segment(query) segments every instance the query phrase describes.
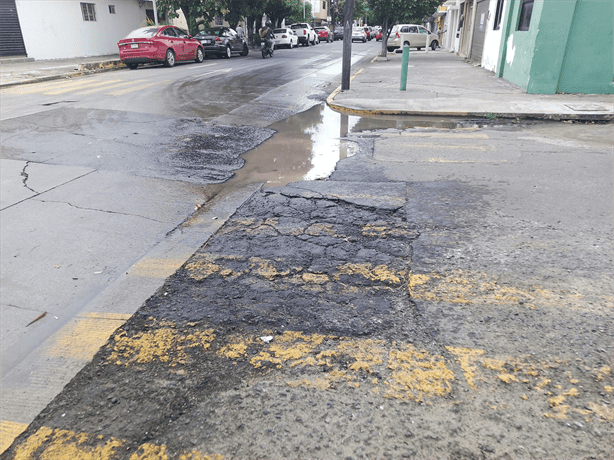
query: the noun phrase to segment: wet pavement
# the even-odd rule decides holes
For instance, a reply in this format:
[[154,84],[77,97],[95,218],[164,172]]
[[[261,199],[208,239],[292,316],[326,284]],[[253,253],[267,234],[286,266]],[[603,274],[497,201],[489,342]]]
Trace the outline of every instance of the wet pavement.
[[[612,246],[612,186],[611,125],[521,123],[384,116],[371,118],[337,113],[322,105],[268,126],[278,133],[254,127],[267,140],[242,156],[247,163],[227,184],[238,189],[256,179],[259,185],[186,262],[173,269],[163,284],[127,322],[109,301],[61,332],[45,356],[61,363],[90,342],[93,327],[112,334],[89,363],[29,426],[1,427],[14,434],[26,430],[0,458],[169,459],[194,460],[232,458],[609,458],[611,430]],[[209,138],[185,137],[182,145],[205,151],[225,141],[218,125]],[[210,212],[195,213],[193,220],[213,218]],[[156,268],[156,258],[145,268]]]

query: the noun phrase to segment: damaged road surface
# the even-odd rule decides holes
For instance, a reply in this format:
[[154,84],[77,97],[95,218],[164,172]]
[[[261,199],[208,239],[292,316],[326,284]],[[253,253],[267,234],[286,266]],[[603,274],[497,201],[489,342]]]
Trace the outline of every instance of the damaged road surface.
[[[612,173],[612,158],[601,145],[556,146],[557,167],[550,160],[557,130],[522,128],[507,129],[391,129],[348,136],[361,152],[340,162],[329,180],[300,182],[256,191],[228,220],[109,340],[3,455],[1,459],[101,459],[348,458],[482,459],[493,458],[611,458],[611,372],[612,302],[610,184],[594,185],[595,180]],[[579,173],[564,166],[581,150],[586,170]],[[548,166],[550,175],[531,174]],[[584,214],[590,201],[591,216]]]

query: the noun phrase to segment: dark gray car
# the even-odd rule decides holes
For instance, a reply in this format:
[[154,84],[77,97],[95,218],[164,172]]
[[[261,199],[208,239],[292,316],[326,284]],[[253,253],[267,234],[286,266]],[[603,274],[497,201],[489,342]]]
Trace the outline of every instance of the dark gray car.
[[334,29],[334,40],[343,40],[344,30],[343,26],[335,26]]
[[225,27],[211,27],[199,32],[194,38],[201,43],[205,51],[205,56],[210,57],[213,53],[219,57],[230,58],[233,53],[245,56],[248,54],[249,50],[248,46],[244,39],[238,35],[235,30]]

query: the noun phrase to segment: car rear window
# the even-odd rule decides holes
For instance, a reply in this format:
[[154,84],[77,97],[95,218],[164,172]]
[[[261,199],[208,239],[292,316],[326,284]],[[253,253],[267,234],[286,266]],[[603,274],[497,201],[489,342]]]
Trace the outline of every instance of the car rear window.
[[159,28],[157,27],[148,27],[150,28],[146,28],[136,29],[126,36],[126,38],[143,38],[152,37],[158,32]]
[[278,34],[286,33],[286,29],[275,29],[273,32],[273,33]]
[[197,35],[203,35],[203,36],[207,35],[212,36],[221,36],[224,29],[206,29],[202,31]]
[[307,24],[295,24],[291,26],[292,29],[296,29],[307,28]]

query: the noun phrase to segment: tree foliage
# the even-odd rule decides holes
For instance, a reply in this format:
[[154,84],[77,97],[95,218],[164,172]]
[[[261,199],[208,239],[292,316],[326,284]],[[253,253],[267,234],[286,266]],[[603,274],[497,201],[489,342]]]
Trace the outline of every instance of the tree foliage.
[[387,39],[392,28],[395,23],[421,24],[425,19],[435,12],[440,5],[446,0],[368,0],[369,8],[370,23],[381,25],[383,34],[382,47],[382,55],[385,55]]

